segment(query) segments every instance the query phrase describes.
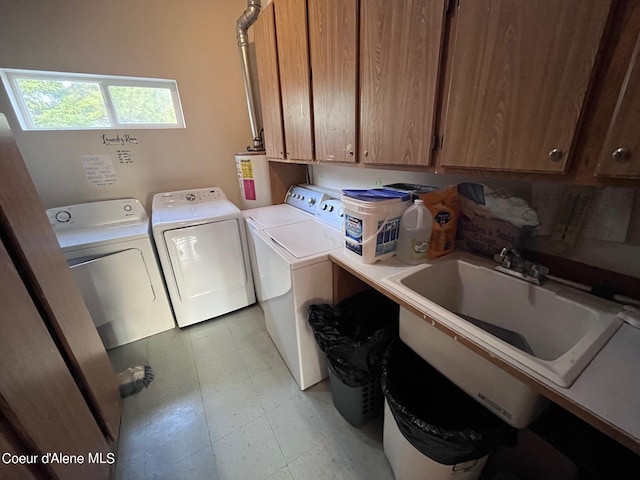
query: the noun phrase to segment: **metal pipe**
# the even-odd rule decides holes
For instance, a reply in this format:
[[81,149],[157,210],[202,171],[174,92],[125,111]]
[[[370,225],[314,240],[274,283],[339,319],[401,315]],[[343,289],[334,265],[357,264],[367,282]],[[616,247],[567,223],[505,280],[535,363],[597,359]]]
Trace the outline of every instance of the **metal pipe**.
[[260,0],[248,0],[246,9],[237,21],[236,26],[236,34],[239,51],[241,59],[246,98],[253,140],[253,146],[248,147],[250,151],[260,151],[264,150],[264,146],[260,130],[257,123],[256,113],[254,99],[254,88],[251,70],[249,52],[249,42],[248,29],[257,19],[261,9],[261,4]]

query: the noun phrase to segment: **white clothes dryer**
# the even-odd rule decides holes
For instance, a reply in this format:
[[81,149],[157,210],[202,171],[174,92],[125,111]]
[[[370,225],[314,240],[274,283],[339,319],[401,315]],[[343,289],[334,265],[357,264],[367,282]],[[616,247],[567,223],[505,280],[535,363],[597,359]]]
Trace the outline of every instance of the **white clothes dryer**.
[[152,231],[178,326],[182,327],[213,318],[255,303],[255,296],[247,246],[245,228],[241,211],[227,199],[223,191],[217,187],[154,194],[152,205]]
[[[343,243],[342,226],[343,214],[340,200],[300,187],[293,187],[305,200],[304,209],[309,207],[309,198],[318,198],[311,206],[315,212],[314,217],[308,216],[300,221],[283,222],[279,225],[263,228],[259,228],[251,211],[244,211],[251,239],[253,267],[260,304],[265,316],[266,329],[299,386],[303,390],[326,378],[328,374],[324,355],[319,349],[307,320],[309,305],[323,303],[333,303],[332,263],[329,259],[329,252],[341,248]],[[279,207],[282,211],[283,204],[272,207],[264,207],[260,210]],[[303,218],[295,213],[289,218]],[[287,194],[287,203],[291,196]]]
[[176,327],[150,236],[149,219],[141,203],[134,199],[117,199],[57,207],[46,210],[48,217],[105,347],[109,349]]

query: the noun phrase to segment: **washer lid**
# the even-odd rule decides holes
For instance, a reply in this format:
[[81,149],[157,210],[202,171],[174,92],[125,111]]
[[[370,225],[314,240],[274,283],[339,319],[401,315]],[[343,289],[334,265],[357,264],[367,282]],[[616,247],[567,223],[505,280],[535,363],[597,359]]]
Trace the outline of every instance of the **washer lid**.
[[313,216],[297,208],[284,204],[270,206],[246,210],[243,213],[244,218],[248,220],[261,229],[270,228],[299,222],[312,220]]
[[301,259],[315,255],[329,252],[330,251],[342,247],[344,240],[342,235],[339,231],[315,221],[286,225],[264,230],[265,234],[296,258]]

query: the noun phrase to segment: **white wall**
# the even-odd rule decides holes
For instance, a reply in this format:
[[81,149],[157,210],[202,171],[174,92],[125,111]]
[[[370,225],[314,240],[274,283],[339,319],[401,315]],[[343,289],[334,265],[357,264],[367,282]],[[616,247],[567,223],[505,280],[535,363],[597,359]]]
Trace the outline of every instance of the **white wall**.
[[[235,204],[240,200],[234,154],[245,149],[251,138],[239,57],[235,37],[235,23],[246,7],[246,0],[171,0],[102,1],[68,0],[60,2],[46,2],[39,0],[2,1],[0,20],[0,67],[177,79],[187,128],[183,129],[56,132],[21,132],[3,88],[0,88],[0,112],[6,114],[37,189],[46,207],[103,199],[133,196],[144,202],[149,209],[152,194],[163,191],[220,185]],[[91,186],[86,179],[79,157],[93,154],[111,154],[119,183],[112,186]],[[123,147],[102,145],[102,133],[128,134],[137,138],[139,144]],[[129,148],[133,159],[133,164],[118,164],[117,149]]]
[[[355,168],[320,164],[311,167],[313,183],[324,187],[337,189],[350,188],[372,188],[382,185],[402,182],[436,186],[440,187],[465,182],[482,183],[492,188],[504,189],[513,195],[531,201],[534,183],[497,179],[488,177],[434,174],[363,168]],[[639,278],[640,278],[640,191],[636,189],[626,240],[622,243],[591,239],[579,238],[574,248],[567,257],[579,262]],[[533,250],[551,252],[549,248],[548,236],[532,236],[525,246]],[[610,209],[615,210],[616,206],[611,204]]]

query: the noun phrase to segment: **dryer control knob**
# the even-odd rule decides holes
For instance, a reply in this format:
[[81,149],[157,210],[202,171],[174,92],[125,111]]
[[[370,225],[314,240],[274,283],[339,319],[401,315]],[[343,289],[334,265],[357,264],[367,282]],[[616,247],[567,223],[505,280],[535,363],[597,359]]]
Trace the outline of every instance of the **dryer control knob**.
[[55,214],[55,218],[57,222],[61,223],[65,223],[69,222],[71,218],[71,214],[67,211],[60,211]]
[[196,198],[195,194],[191,193],[187,193],[189,194],[186,194],[186,200],[189,201],[194,201]]
[[310,198],[308,202],[309,206],[311,206],[315,205],[316,201],[316,199],[312,197],[313,198]]

